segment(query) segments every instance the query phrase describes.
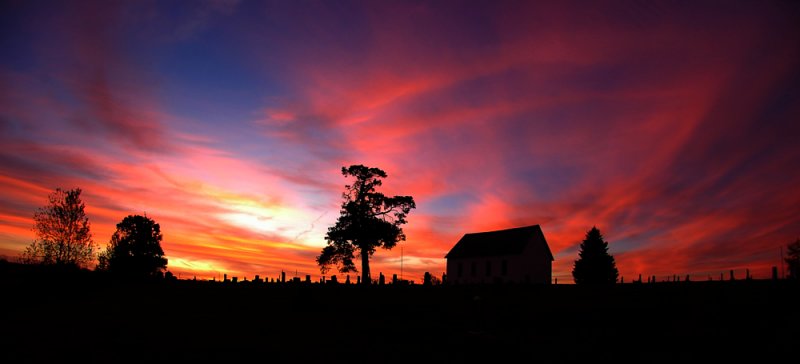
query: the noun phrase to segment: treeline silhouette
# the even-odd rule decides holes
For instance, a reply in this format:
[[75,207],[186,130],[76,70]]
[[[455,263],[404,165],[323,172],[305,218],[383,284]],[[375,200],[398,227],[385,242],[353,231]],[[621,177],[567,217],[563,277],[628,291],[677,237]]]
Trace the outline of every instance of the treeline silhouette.
[[[64,190],[57,188],[48,198],[48,204],[34,212],[34,230],[37,238],[25,249],[18,260],[24,263],[51,267],[40,271],[61,271],[76,268],[88,269],[96,260],[95,271],[130,279],[176,278],[167,269],[168,261],[161,246],[162,236],[159,224],[146,215],[128,215],[118,225],[104,251],[98,253],[79,188]],[[407,223],[407,214],[416,207],[413,196],[388,197],[376,190],[387,176],[386,171],[361,165],[352,165],[341,170],[343,176],[355,178],[353,182],[345,186],[340,214],[335,225],[330,227],[325,238],[328,244],[315,259],[324,275],[333,266],[346,276],[344,284],[351,284],[349,273],[358,273],[354,260],[357,254],[361,259],[361,276],[355,276],[355,284],[385,284],[387,279],[381,272],[376,279],[370,273],[369,258],[379,248],[390,249],[406,238],[401,226]],[[626,282],[619,274],[614,257],[608,252],[608,244],[597,227],[592,227],[586,234],[571,273],[574,283],[581,285],[606,285]],[[788,279],[800,278],[800,238],[787,246]],[[440,279],[427,271],[422,278],[422,285],[436,285],[449,283],[443,273]],[[328,278],[323,275],[318,283],[339,284],[336,274]],[[660,278],[662,282],[681,282],[679,274]],[[415,284],[413,280],[398,280],[395,274],[390,284]],[[659,282],[656,276],[646,275],[647,284]],[[772,279],[779,279],[777,267],[772,267]],[[638,278],[629,283],[645,283],[640,273]],[[747,268],[744,279],[749,281],[752,277]],[[736,280],[732,269],[728,280]],[[292,282],[301,282],[301,277],[293,277]],[[308,274],[302,282],[311,283]],[[684,282],[690,281],[690,275],[685,275]],[[726,278],[720,273],[720,282]],[[707,281],[715,280],[709,274]],[[257,274],[253,280],[261,281]],[[284,275],[279,282],[286,282]],[[238,281],[238,277],[232,277],[232,281]],[[558,283],[557,277],[552,283]]]
[[[37,237],[20,256],[21,263],[44,266],[38,272],[67,272],[86,268],[97,260],[95,270],[119,277],[138,279],[163,278],[168,262],[161,247],[162,236],[159,224],[145,215],[129,215],[118,224],[105,250],[97,254],[88,218],[85,212],[85,205],[80,196],[83,191],[79,188],[68,190],[57,189],[48,196],[48,204],[34,212],[34,231]],[[167,272],[167,278],[171,277],[171,273]]]

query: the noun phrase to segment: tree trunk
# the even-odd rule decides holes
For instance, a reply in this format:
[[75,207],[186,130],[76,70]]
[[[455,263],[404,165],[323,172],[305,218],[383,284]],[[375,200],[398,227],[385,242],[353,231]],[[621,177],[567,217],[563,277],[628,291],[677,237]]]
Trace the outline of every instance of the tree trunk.
[[371,283],[369,263],[369,253],[367,249],[361,249],[362,267],[362,280],[361,280],[363,285],[368,285]]

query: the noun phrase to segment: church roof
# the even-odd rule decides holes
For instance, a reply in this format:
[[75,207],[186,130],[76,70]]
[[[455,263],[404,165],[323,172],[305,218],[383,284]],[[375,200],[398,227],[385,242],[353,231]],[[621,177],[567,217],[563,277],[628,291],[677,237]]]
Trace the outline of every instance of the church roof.
[[553,257],[539,225],[528,226],[494,231],[465,234],[456,244],[444,258],[461,258],[494,256],[511,255],[518,255],[522,253],[529,244],[542,244],[552,261]]

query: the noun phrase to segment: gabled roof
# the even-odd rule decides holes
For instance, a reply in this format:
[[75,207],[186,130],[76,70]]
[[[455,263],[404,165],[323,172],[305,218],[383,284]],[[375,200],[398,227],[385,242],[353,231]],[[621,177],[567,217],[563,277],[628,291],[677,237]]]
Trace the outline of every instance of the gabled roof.
[[552,261],[554,259],[539,225],[529,226],[495,231],[465,234],[444,258],[460,258],[493,256],[510,255],[520,255],[528,244],[543,244],[544,248]]

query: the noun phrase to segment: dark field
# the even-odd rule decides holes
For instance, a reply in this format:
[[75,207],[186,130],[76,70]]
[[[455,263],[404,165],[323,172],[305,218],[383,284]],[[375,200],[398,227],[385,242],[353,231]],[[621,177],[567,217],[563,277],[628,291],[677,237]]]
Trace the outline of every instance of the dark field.
[[637,362],[725,361],[794,362],[800,348],[800,311],[797,282],[777,281],[695,282],[619,285],[603,288],[588,288],[569,285],[468,287],[462,286],[375,286],[371,287],[241,283],[231,284],[186,281],[139,283],[118,282],[86,272],[43,279],[2,272],[2,362],[293,362],[327,361],[342,362],[498,362],[501,358],[521,362],[570,362],[585,358],[593,361],[618,360]]

